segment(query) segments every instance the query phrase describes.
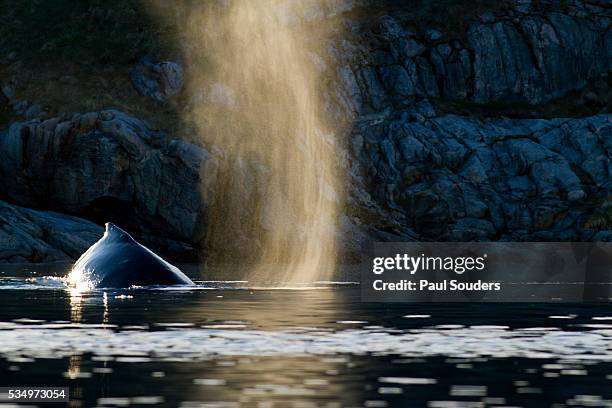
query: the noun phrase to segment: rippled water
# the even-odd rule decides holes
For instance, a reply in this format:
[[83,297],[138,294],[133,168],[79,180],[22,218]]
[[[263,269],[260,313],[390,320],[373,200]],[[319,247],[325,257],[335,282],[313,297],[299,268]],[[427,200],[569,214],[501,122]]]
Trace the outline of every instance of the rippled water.
[[59,277],[65,268],[36,269],[0,267],[0,386],[24,385],[69,385],[72,407],[88,406],[281,407],[473,407],[506,406],[538,407],[555,406],[612,406],[612,312],[607,305],[445,304],[414,305],[361,303],[358,285],[322,283],[288,289],[252,287],[249,283],[224,280],[200,281],[197,289],[185,287],[82,292],[68,290]]

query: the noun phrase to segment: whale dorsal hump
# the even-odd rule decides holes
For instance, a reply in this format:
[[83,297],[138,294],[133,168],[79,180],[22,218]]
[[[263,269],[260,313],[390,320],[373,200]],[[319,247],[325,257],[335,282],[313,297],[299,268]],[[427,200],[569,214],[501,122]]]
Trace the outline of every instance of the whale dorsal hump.
[[104,225],[106,226],[105,235],[104,235],[107,239],[118,242],[135,242],[131,235],[126,232],[112,223],[108,222]]

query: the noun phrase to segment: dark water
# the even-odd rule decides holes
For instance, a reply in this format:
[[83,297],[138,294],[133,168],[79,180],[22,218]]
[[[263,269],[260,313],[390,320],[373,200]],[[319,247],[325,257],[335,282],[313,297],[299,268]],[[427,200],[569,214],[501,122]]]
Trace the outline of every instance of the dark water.
[[114,406],[247,407],[485,407],[612,406],[612,313],[607,306],[586,305],[468,304],[442,305],[370,304],[360,302],[358,285],[320,284],[298,289],[250,288],[246,282],[205,282],[200,289],[168,288],[80,293],[68,290],[60,280],[48,276],[63,274],[62,268],[9,270],[0,266],[0,386],[70,386],[71,407]]

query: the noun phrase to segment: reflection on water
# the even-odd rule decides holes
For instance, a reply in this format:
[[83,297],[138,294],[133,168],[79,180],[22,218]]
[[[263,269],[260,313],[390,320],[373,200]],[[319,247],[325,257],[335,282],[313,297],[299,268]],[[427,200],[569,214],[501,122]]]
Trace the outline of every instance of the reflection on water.
[[[70,295],[70,320],[73,322],[81,322],[82,316],[82,306],[81,304],[83,300],[83,293],[79,290],[75,288],[67,288]],[[106,297],[106,294],[103,295]]]
[[70,291],[54,278],[33,277],[30,270],[0,275],[0,385],[70,385],[71,407],[144,405],[198,407],[380,407],[392,406],[463,407],[513,406],[532,407],[555,406],[612,406],[610,386],[612,379],[612,315],[605,305],[543,305],[509,304],[413,305],[361,303],[356,285],[322,285],[300,290],[249,288],[247,282],[210,282],[195,290],[186,287],[85,292]]
[[[269,356],[274,357],[349,354],[364,355],[371,354],[410,357],[428,357],[441,355],[458,358],[538,358],[542,359],[568,357],[578,361],[612,361],[612,325],[589,324],[581,331],[572,331],[551,327],[513,329],[503,326],[480,325],[467,327],[459,325],[443,325],[407,330],[369,326],[333,330],[313,327],[299,327],[272,331],[247,329],[248,325],[228,321],[222,324],[197,326],[187,323],[154,324],[153,331],[145,327],[86,324],[4,324],[0,333],[0,353],[7,355],[27,355],[33,358],[60,357],[72,357],[75,353],[125,357],[154,355],[159,361],[173,361],[178,358],[187,358],[191,361],[204,360],[218,356]],[[71,361],[71,366],[77,365],[78,360]]]

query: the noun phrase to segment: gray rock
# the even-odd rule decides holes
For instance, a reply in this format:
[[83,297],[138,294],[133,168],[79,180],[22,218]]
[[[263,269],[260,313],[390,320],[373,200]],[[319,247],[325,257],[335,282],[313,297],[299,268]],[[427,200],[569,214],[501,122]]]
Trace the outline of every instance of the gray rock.
[[12,201],[28,207],[49,208],[75,214],[87,215],[100,212],[104,215],[116,212],[115,216],[125,217],[135,232],[154,233],[176,240],[194,243],[202,239],[205,207],[200,190],[204,178],[216,179],[217,160],[202,148],[180,140],[166,142],[161,134],[150,129],[144,122],[116,110],[108,110],[76,115],[67,122],[57,118],[41,121],[14,123],[8,130],[0,134],[0,154],[4,159],[0,164],[0,179],[4,182],[3,195]]
[[443,83],[443,95],[450,100],[462,100],[466,99],[470,90],[469,87],[469,83],[471,76],[471,63],[468,51],[464,49],[458,52],[454,51],[444,63],[445,69],[444,75],[441,75]]
[[135,88],[142,95],[153,99],[159,102],[163,102],[180,92],[183,86],[183,71],[181,65],[173,61],[167,61],[155,62],[145,59],[130,71],[130,77]]
[[517,0],[516,2],[517,4],[515,8],[519,13],[528,13],[530,10],[532,1],[530,0]]
[[[517,11],[509,10],[483,13],[478,20],[470,25],[465,35],[453,36],[449,43],[438,43],[445,36],[438,31],[430,29],[425,31],[425,44],[415,35],[406,31],[396,18],[386,15],[379,19],[380,35],[376,35],[377,41],[371,41],[372,34],[365,24],[358,31],[363,37],[343,41],[337,58],[356,70],[382,70],[390,66],[404,66],[409,81],[401,80],[397,93],[387,90],[387,99],[395,102],[399,94],[406,91],[404,84],[410,83],[417,96],[448,99],[455,101],[468,101],[485,104],[494,102],[540,104],[583,88],[588,81],[608,74],[612,69],[612,37],[609,8],[598,7],[594,15],[582,18],[553,2],[547,2],[546,12],[532,10],[531,1],[521,1],[517,2]],[[368,73],[359,84],[360,98],[364,106],[381,106],[381,98],[372,88],[375,83]],[[391,86],[385,77],[387,89]],[[465,43],[457,38],[467,38]],[[594,105],[600,102],[587,102]],[[397,78],[397,74],[389,76]]]
[[24,116],[30,106],[30,102],[26,100],[22,100],[14,99],[11,102],[11,106],[14,112],[18,115]]
[[584,101],[585,104],[590,105],[596,105],[599,103],[599,99],[596,93],[591,91],[589,91],[584,93],[582,97]]
[[361,91],[354,73],[349,65],[343,65],[337,69],[337,75],[339,83],[336,91],[338,104],[341,105],[345,113],[345,117],[354,118],[361,110],[363,102]]
[[391,51],[397,61],[399,62],[405,58],[413,58],[423,53],[427,49],[425,45],[411,37],[413,33],[405,32],[397,20],[390,16],[382,16],[379,21],[379,26],[381,33],[390,44]]
[[[612,195],[612,157],[608,146],[612,143],[612,120],[608,114],[581,119],[547,120],[510,120],[496,119],[482,120],[450,115],[412,122],[408,113],[389,121],[384,125],[376,124],[371,130],[379,135],[369,136],[369,143],[362,145],[361,166],[370,167],[365,182],[374,201],[381,207],[392,208],[408,221],[405,225],[425,238],[450,240],[515,239],[544,239],[547,233],[574,240],[581,236],[582,223],[575,212],[571,212],[572,202],[586,199],[589,194]],[[369,124],[364,121],[358,131],[368,135]]]
[[0,201],[0,262],[70,262],[79,257],[90,246],[97,241],[104,231],[102,227],[82,219],[53,212],[37,211],[13,205]]
[[378,76],[374,67],[363,67],[361,71],[362,86],[360,87],[366,95],[364,99],[370,101],[369,105],[373,111],[380,111],[388,106],[388,98],[384,88],[380,82]]
[[422,96],[435,98],[439,97],[440,93],[437,82],[437,80],[432,67],[426,58],[420,57],[415,58],[418,76],[417,89],[419,91],[419,95]]
[[426,32],[426,36],[429,41],[438,41],[438,40],[442,39],[443,35],[441,32],[435,29],[428,29]]
[[608,189],[612,184],[612,162],[609,156],[610,148],[612,144],[612,121],[609,115],[602,115],[585,120],[566,120],[561,125],[539,131],[536,135],[540,143],[549,149],[561,155],[568,160],[570,165],[581,169],[594,185],[598,188]]
[[612,242],[612,230],[607,230],[603,231],[600,231],[595,234],[592,239],[592,241],[597,242]]
[[544,97],[542,93],[542,84],[539,72],[533,64],[529,49],[514,26],[508,23],[496,23],[492,25],[478,24],[471,27],[469,33],[469,41],[475,52],[474,69],[475,73],[474,88],[474,100],[479,103],[483,103],[501,100],[517,100],[526,99],[531,103],[541,102]]
[[410,58],[415,57],[425,51],[425,46],[419,42],[413,39],[407,39],[403,45],[403,49],[404,53],[405,56]]
[[15,95],[14,91],[14,87],[9,83],[5,83],[4,85],[3,83],[1,90],[4,96],[10,101],[14,99]]
[[32,104],[34,105],[29,106],[25,112],[23,116],[27,119],[32,119],[37,117],[43,113],[43,109],[40,105],[36,104]]
[[[516,3],[519,10],[507,9],[485,14],[470,25],[465,33],[452,33],[447,42],[439,43],[445,35],[425,28],[423,38],[406,30],[395,16],[385,15],[379,19],[378,32],[372,32],[369,24],[353,23],[351,35],[335,42],[330,47],[330,54],[338,67],[337,84],[325,101],[325,108],[337,121],[360,120],[359,114],[366,115],[378,114],[382,118],[392,113],[394,109],[404,109],[424,98],[435,100],[445,109],[456,107],[469,109],[472,104],[446,104],[445,101],[462,102],[473,102],[484,105],[494,103],[510,104],[526,109],[523,104],[540,104],[567,95],[571,91],[583,89],[588,82],[608,74],[612,69],[612,32],[608,29],[610,18],[608,8],[602,7],[588,18],[577,17],[555,2],[546,2],[546,8],[532,7],[531,2],[521,0]],[[592,107],[605,109],[605,91],[597,89],[598,99],[585,92],[584,104]],[[423,121],[426,116],[415,113],[406,117],[410,121]],[[601,173],[600,164],[591,160],[591,172]]]
[[567,197],[569,201],[577,201],[583,199],[586,195],[586,193],[582,190],[574,190],[569,192],[568,191]]
[[604,40],[605,33],[586,20],[577,19],[560,13],[551,12],[544,17],[527,15],[517,24],[502,22],[474,23],[468,32],[469,42],[475,53],[474,70],[474,101],[481,103],[502,100],[523,100],[533,104],[544,102],[584,86],[587,80],[610,71],[608,60],[599,56],[608,55],[612,52]]
[[426,118],[432,118],[436,116],[436,111],[432,105],[429,101],[425,99],[414,104],[409,110],[409,114],[418,114]]
[[405,36],[405,33],[399,22],[391,16],[386,15],[379,18],[379,28],[382,35],[389,39],[393,39],[398,38]]
[[393,65],[391,66],[381,67],[379,72],[382,81],[389,94],[393,95],[400,100],[415,95],[415,89],[413,81],[404,68],[399,65]]

